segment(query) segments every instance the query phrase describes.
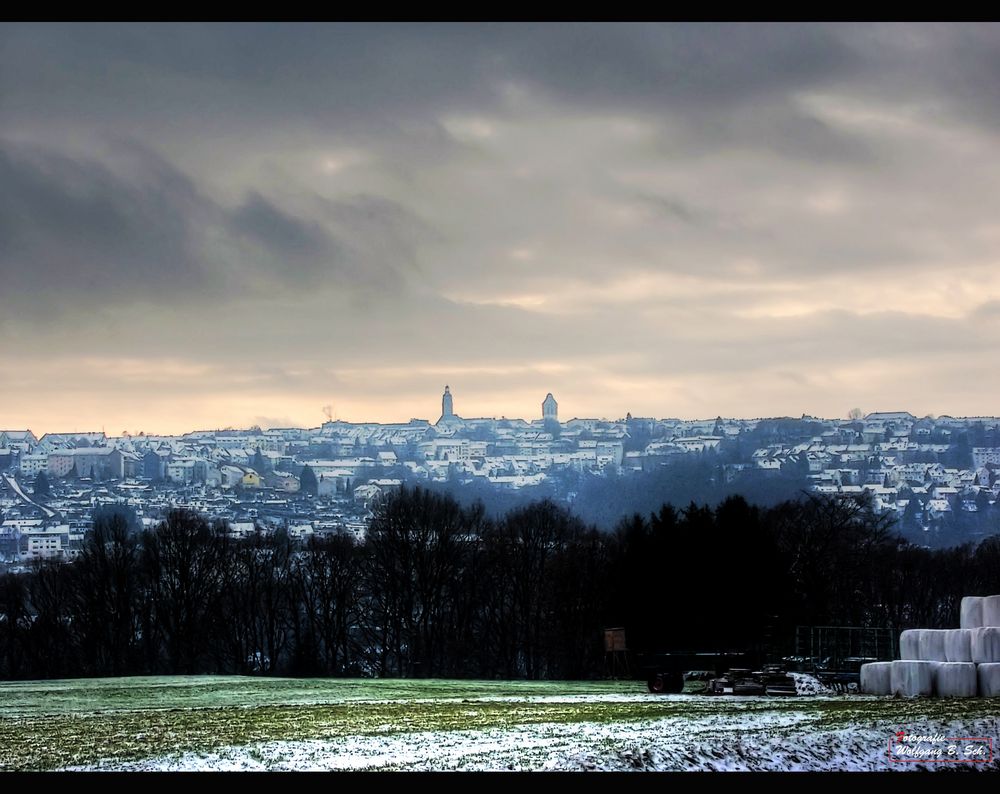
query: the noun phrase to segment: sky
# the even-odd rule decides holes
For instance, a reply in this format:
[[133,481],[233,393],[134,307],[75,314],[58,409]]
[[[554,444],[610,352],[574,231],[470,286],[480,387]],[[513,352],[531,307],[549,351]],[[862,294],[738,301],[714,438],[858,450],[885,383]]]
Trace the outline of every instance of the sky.
[[224,427],[318,426],[330,414],[349,421],[437,420],[446,383],[459,415],[538,418],[547,391],[559,400],[560,418],[846,416],[852,408],[963,416],[1000,414],[1000,27],[995,25],[419,24],[2,25],[0,29],[0,429],[165,433]]

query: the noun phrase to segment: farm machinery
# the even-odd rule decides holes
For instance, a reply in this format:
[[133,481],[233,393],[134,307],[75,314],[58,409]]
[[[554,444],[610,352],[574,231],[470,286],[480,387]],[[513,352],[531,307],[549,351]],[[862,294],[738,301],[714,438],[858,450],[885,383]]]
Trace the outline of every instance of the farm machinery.
[[780,661],[763,662],[760,656],[747,652],[658,653],[639,655],[638,662],[650,692],[661,694],[679,694],[785,696],[800,694],[793,673],[802,672],[815,679],[816,690],[849,693],[858,691],[860,666],[867,662],[894,658],[896,652],[895,639],[890,629],[872,628],[816,626],[801,626],[796,628],[793,654],[780,657]]

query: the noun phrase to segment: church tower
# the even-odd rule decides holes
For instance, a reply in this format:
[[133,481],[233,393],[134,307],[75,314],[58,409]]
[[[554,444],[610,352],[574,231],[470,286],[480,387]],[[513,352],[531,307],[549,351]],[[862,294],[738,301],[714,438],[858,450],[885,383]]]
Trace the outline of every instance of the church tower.
[[542,417],[545,422],[550,420],[558,422],[558,405],[552,394],[548,393],[542,404]]
[[453,403],[453,399],[448,385],[446,385],[442,399],[442,419],[454,418]]

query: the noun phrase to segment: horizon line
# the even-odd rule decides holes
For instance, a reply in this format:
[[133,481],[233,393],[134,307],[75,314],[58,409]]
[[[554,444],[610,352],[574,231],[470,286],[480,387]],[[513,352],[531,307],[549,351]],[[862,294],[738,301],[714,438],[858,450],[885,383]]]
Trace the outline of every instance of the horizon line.
[[[201,433],[244,432],[257,429],[263,432],[278,430],[320,430],[324,425],[331,424],[392,426],[425,422],[433,428],[440,422],[418,417],[412,417],[404,421],[352,420],[339,418],[326,420],[315,426],[295,425],[275,425],[264,427],[258,424],[251,424],[244,427],[228,426],[212,428],[200,428],[179,432],[149,432],[142,430],[109,435],[104,428],[97,430],[47,430],[40,434],[30,428],[0,427],[0,432],[30,432],[40,440],[47,435],[86,435],[102,433],[108,438],[165,436],[172,437]],[[1000,414],[990,415],[983,414],[959,416],[948,414],[926,414],[922,417],[904,410],[900,411],[871,411],[856,419],[849,417],[826,417],[804,413],[798,416],[786,415],[755,416],[725,416],[685,418],[677,416],[656,417],[652,416],[632,416],[631,419],[659,422],[673,421],[690,423],[720,421],[740,422],[788,419],[802,421],[842,422],[861,421],[871,416],[890,414],[909,414],[917,421],[947,419],[958,421],[1000,420]],[[543,424],[545,420],[541,418],[527,419],[523,417],[494,416],[476,417],[463,417],[456,414],[453,418],[460,421],[521,421],[531,424]],[[573,421],[591,421],[613,423],[623,423],[628,421],[628,411],[626,416],[617,418],[578,416],[565,420],[557,420],[561,426]]]

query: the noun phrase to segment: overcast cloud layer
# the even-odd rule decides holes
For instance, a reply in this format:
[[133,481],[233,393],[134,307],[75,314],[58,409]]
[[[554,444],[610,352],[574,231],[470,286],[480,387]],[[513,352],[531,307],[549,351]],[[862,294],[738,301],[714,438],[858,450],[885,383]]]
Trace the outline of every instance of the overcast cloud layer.
[[1000,414],[1000,27],[993,25],[183,25],[5,25],[0,29],[0,428],[166,432],[226,426],[318,425],[325,404],[347,420],[437,419],[446,382],[461,416],[538,416],[545,392],[555,392],[562,416],[845,416],[851,408],[959,415]]

